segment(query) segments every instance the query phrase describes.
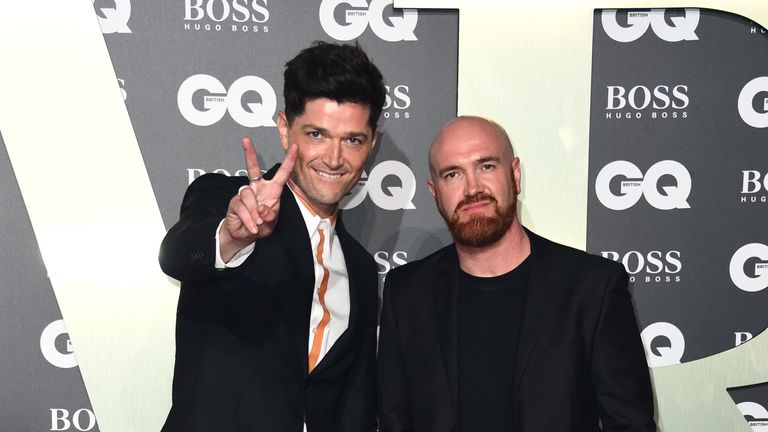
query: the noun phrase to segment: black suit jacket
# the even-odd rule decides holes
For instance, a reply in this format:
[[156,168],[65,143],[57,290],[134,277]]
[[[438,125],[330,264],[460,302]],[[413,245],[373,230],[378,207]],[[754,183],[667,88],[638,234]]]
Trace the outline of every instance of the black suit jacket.
[[214,269],[216,228],[225,214],[229,201],[248,180],[244,177],[230,177],[209,173],[196,179],[187,190],[181,208],[180,220],[167,233],[160,250],[160,263],[166,274],[181,281],[176,328],[176,358],[173,382],[173,405],[162,431],[203,431],[232,432],[239,431],[301,432],[305,418],[309,432],[356,432],[373,430],[375,423],[375,360],[378,296],[376,267],[371,255],[348,234],[339,216],[335,231],[341,243],[349,276],[350,298],[349,326],[312,372],[308,374],[308,331],[314,283],[313,260],[309,236],[298,206],[287,186],[283,191],[277,223],[272,235],[257,242],[253,253],[237,268],[221,270]]
[[[578,432],[597,431],[599,417],[605,431],[655,431],[653,398],[647,366],[627,286],[627,274],[620,264],[557,244],[529,232],[531,247],[529,285],[519,342],[514,374],[515,385],[509,410],[516,432]],[[421,260],[394,269],[387,275],[381,323],[379,350],[379,420],[381,432],[446,432],[458,430],[457,299],[458,257],[454,246],[450,245]]]

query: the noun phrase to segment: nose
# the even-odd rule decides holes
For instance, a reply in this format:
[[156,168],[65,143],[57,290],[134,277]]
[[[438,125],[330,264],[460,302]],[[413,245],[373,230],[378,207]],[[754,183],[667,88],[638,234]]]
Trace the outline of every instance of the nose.
[[330,142],[327,146],[323,155],[322,161],[328,168],[335,169],[340,167],[343,165],[342,150],[342,144],[338,142]]
[[469,172],[466,174],[465,193],[466,196],[473,196],[483,191],[483,186],[481,182],[475,172]]

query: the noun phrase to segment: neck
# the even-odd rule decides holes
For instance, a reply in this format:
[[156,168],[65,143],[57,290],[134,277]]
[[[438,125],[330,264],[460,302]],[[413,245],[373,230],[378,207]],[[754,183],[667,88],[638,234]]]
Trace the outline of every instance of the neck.
[[301,188],[294,182],[292,178],[288,178],[287,185],[305,207],[309,210],[311,214],[316,215],[323,219],[329,218],[334,219],[336,215],[339,204],[326,206],[322,205],[317,205],[310,202]]
[[527,234],[516,218],[512,225],[502,238],[489,246],[473,247],[456,243],[456,249],[458,254],[460,266],[462,270],[474,276],[487,277],[499,276],[512,270],[525,260],[530,253],[530,244]]

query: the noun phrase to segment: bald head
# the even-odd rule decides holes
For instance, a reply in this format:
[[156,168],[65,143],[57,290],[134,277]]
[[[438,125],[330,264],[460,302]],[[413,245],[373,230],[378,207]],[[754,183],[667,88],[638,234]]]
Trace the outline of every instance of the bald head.
[[431,144],[429,152],[429,165],[431,177],[435,178],[439,170],[441,155],[462,150],[468,143],[481,142],[497,151],[510,161],[514,158],[514,151],[508,135],[502,126],[491,120],[476,116],[460,116],[445,124],[440,130]]

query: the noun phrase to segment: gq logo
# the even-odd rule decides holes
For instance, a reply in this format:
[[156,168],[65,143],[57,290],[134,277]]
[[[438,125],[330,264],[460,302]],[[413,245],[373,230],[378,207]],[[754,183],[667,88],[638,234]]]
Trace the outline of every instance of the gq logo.
[[[200,126],[209,126],[221,120],[226,112],[239,124],[245,127],[276,126],[273,119],[277,106],[276,94],[270,84],[265,80],[257,76],[245,76],[238,79],[227,89],[214,77],[203,74],[197,74],[186,79],[180,86],[177,97],[177,102],[180,112],[185,119],[191,123]],[[243,99],[249,92],[256,92],[260,97],[262,102],[246,102],[247,110],[243,107]],[[208,93],[202,96],[202,110],[197,108],[193,102],[195,96],[200,90]]]
[[617,21],[617,10],[604,10],[601,15],[602,26],[607,35],[617,42],[632,42],[644,35],[650,26],[658,37],[668,42],[677,42],[685,40],[699,40],[695,32],[701,15],[698,9],[685,9],[685,17],[675,16],[669,18],[673,25],[668,25],[665,18],[666,9],[651,9],[650,12],[640,11],[627,11],[627,27],[619,25]]
[[[768,127],[768,77],[763,76],[755,78],[748,82],[741,91],[738,98],[738,111],[743,121],[753,128],[764,128]],[[761,94],[761,97],[756,97]]]
[[[369,174],[364,171],[357,185],[341,202],[341,209],[351,209],[362,203],[366,196],[370,196],[375,205],[385,210],[416,209],[412,201],[416,191],[416,181],[413,173],[406,165],[398,161],[390,160],[381,163],[374,167]],[[384,179],[390,176],[396,177],[400,181],[400,186],[388,186],[384,192]]]
[[729,270],[730,276],[733,282],[739,289],[749,292],[756,292],[768,288],[768,246],[758,243],[751,243],[741,247],[735,252],[730,261]]
[[65,339],[61,350],[57,345],[57,341],[61,342],[60,337],[64,335],[68,335],[62,318],[47,325],[41,334],[40,343],[40,348],[43,355],[48,362],[54,366],[61,368],[72,368],[78,365],[71,342],[68,337]]
[[[388,20],[391,24],[387,23],[384,17],[384,9],[393,3],[393,0],[371,0],[370,6],[365,0],[323,0],[319,9],[319,17],[322,28],[330,36],[339,41],[348,41],[361,36],[369,25],[374,33],[381,39],[389,42],[410,41],[418,40],[414,33],[418,18],[418,12],[414,9],[403,9],[402,17],[389,16]],[[343,4],[347,5],[351,8],[343,10],[344,23],[339,23],[335,16],[336,9]]]
[[[133,33],[127,25],[131,14],[131,5],[130,0],[114,0],[115,8],[98,8],[98,10],[104,16],[102,16],[97,13],[98,20],[103,34],[122,33]],[[93,4],[96,5],[96,0],[93,0]]]
[[[610,163],[601,169],[596,178],[595,187],[597,197],[604,206],[613,210],[624,210],[630,208],[639,201],[640,197],[644,196],[647,202],[654,207],[661,210],[683,209],[691,207],[686,201],[691,191],[692,181],[688,170],[679,162],[668,160],[658,162],[650,167],[644,176],[637,166],[628,161],[619,160]],[[662,186],[663,194],[659,190],[659,180],[666,175],[672,176],[676,181],[676,186]],[[619,195],[612,193],[610,185],[613,179],[620,176],[626,178],[620,182]]]
[[683,334],[677,327],[670,323],[664,322],[656,322],[645,328],[641,333],[641,338],[646,352],[647,362],[649,367],[658,367],[672,365],[680,363],[685,349],[685,340]]
[[748,401],[737,404],[737,407],[745,418],[750,416],[752,420],[747,419],[748,423],[752,430],[752,432],[768,432],[768,409],[757,403]]

